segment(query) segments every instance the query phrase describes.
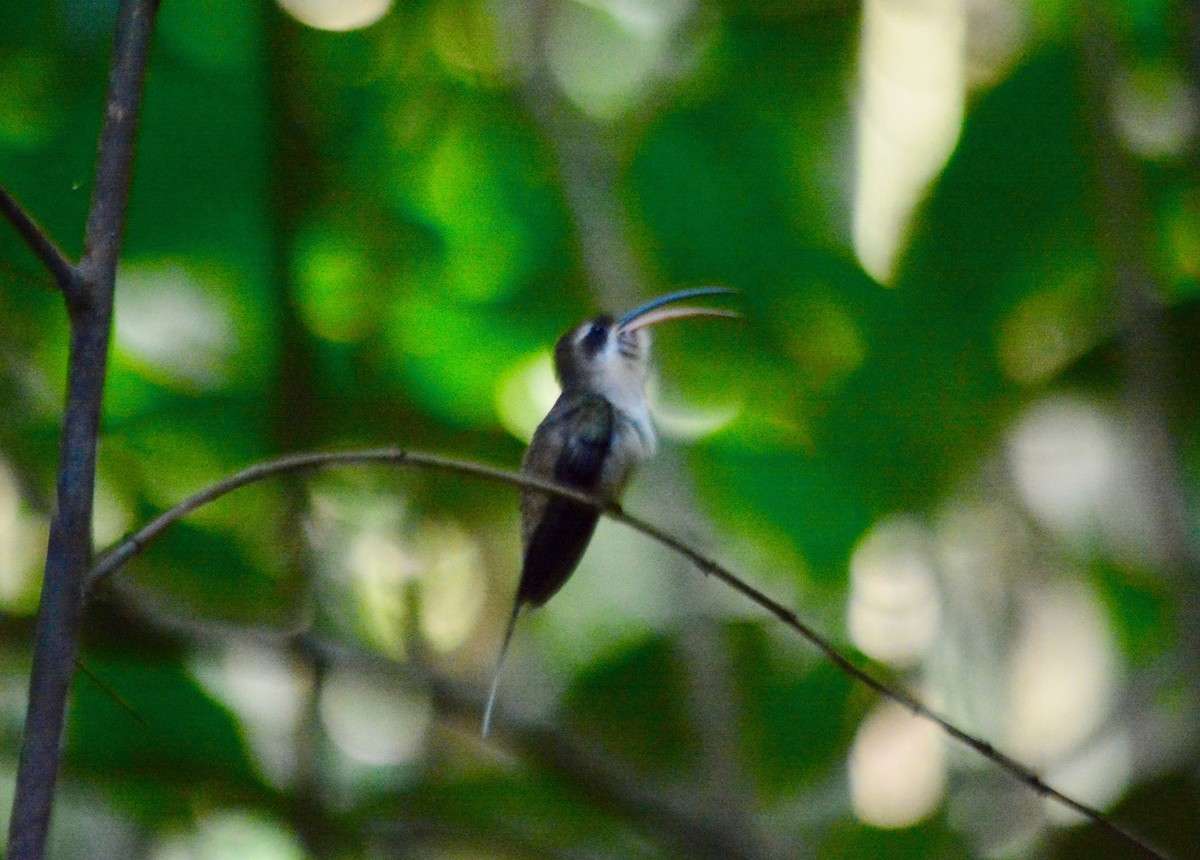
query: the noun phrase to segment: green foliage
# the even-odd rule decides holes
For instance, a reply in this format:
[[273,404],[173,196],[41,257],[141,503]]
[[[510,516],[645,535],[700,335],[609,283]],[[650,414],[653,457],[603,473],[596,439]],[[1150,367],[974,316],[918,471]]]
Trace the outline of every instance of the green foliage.
[[[643,771],[660,771],[674,775],[685,773],[697,754],[695,738],[690,737],[687,715],[687,690],[679,656],[669,640],[655,638],[603,665],[599,671],[583,678],[566,699],[568,710],[577,711],[592,730],[583,729],[585,736],[594,733],[605,748],[612,749]],[[653,722],[639,720],[642,714],[655,714]]]
[[[141,125],[100,446],[97,536],[102,547],[222,475],[271,455],[305,449],[398,445],[513,467],[552,396],[548,351],[562,330],[597,310],[619,311],[658,291],[710,283],[734,286],[744,322],[665,325],[657,341],[664,453],[633,483],[626,507],[699,545],[794,609],[849,653],[1079,796],[1184,852],[1194,839],[1194,571],[1172,568],[1169,502],[1197,496],[1196,300],[1200,266],[1194,127],[1174,149],[1139,148],[1130,124],[1115,157],[1098,143],[1098,119],[1139,105],[1152,132],[1195,107],[1182,61],[1183,27],[1162,4],[1109,4],[1114,48],[1096,81],[1074,3],[1014,5],[1014,42],[968,94],[956,146],[913,212],[888,287],[859,266],[853,234],[864,16],[857,3],[646,3],[645,19],[621,17],[628,4],[441,1],[399,4],[373,26],[341,33],[304,26],[278,8],[232,0],[174,0],[161,6]],[[796,858],[1126,857],[1109,833],[1047,819],[1034,798],[961,787],[991,765],[938,747],[890,769],[903,777],[934,760],[941,782],[912,818],[885,829],[864,808],[854,763],[881,703],[739,598],[604,528],[574,580],[536,617],[523,617],[501,691],[497,736],[477,742],[480,700],[510,605],[519,548],[516,493],[459,477],[361,469],[248,487],[170,530],[88,608],[89,619],[126,618],[83,662],[137,712],[136,719],[84,675],[74,689],[65,780],[99,796],[85,815],[135,822],[145,856],[166,856],[182,832],[200,855],[216,821],[243,820],[319,857],[694,857],[708,830]],[[113,3],[14,3],[0,10],[0,180],[71,254],[79,253],[102,105]],[[11,692],[25,684],[26,639],[53,500],[67,343],[62,303],[31,253],[7,227],[0,241],[0,673]],[[1150,382],[1129,369],[1121,278],[1142,261],[1160,293],[1165,352],[1152,356]],[[248,643],[249,692],[199,685],[194,666],[227,645]],[[1160,417],[1178,459],[1168,473],[1140,459]],[[1072,697],[1057,724],[1022,697],[1059,686]],[[337,670],[379,679],[375,704],[330,684]],[[0,769],[13,770],[21,713],[9,697]],[[585,747],[595,768],[575,767],[548,738]],[[688,643],[698,628],[720,651],[709,667]],[[1056,684],[1036,671],[1081,654]],[[67,856],[109,856],[102,837]],[[1122,184],[1126,211],[1113,211],[1107,183]]]
[[[182,665],[162,659],[151,661],[142,656],[107,656],[89,651],[85,657],[89,672],[78,679],[73,698],[73,718],[66,762],[104,788],[108,778],[130,783],[128,787],[114,791],[114,800],[128,799],[139,818],[153,820],[157,805],[149,787],[176,795],[205,784],[222,793],[234,785],[239,793],[257,787],[253,769],[233,715],[202,691]],[[120,692],[120,701],[99,684]]]

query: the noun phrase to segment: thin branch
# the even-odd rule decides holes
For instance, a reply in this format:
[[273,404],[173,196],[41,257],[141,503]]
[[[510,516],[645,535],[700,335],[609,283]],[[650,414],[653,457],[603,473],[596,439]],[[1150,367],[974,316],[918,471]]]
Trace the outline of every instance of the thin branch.
[[143,727],[148,727],[149,723],[132,705],[109,684],[102,679],[86,666],[83,662],[79,661],[77,665],[78,670],[86,677],[126,714]]
[[210,485],[159,516],[102,554],[87,578],[85,596],[184,516],[238,488],[284,473],[333,466],[361,465],[372,463],[414,467],[469,475],[526,489],[539,490],[598,510],[604,515],[643,534],[691,560],[698,567],[753,601],[822,652],[837,668],[879,694],[898,703],[916,715],[932,722],[950,737],[967,746],[1017,778],[1041,796],[1054,799],[1137,849],[1141,856],[1166,860],[1166,856],[1135,834],[1108,818],[1105,814],[1052,788],[1029,768],[980,739],[963,731],[910,695],[861,669],[829,640],[805,623],[793,612],[697,549],[643,520],[581,492],[532,477],[468,461],[458,460],[427,453],[390,448],[358,451],[298,454],[259,463]]
[[46,268],[59,288],[70,301],[76,298],[81,286],[79,273],[76,267],[37,221],[4,187],[0,184],[0,211]]
[[76,288],[64,291],[70,318],[70,351],[68,360],[67,399],[60,445],[55,514],[51,524],[33,651],[28,696],[9,831],[8,856],[12,860],[40,860],[44,857],[60,764],[68,696],[77,661],[82,604],[81,585],[92,562],[93,501],[97,451],[117,263],[124,226],[137,122],[157,0],[123,0],[119,8],[112,51],[112,65],[99,144],[93,194]]

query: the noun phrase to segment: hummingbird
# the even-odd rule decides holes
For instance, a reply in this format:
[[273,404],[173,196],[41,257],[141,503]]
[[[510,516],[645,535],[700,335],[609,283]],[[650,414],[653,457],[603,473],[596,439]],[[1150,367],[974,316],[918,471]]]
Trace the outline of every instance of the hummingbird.
[[[643,390],[650,371],[651,326],[666,321],[700,316],[734,318],[739,314],[727,310],[669,305],[691,298],[735,293],[731,288],[705,287],[677,291],[659,297],[615,319],[606,313],[580,323],[558,338],[554,352],[554,367],[562,392],[553,407],[536,429],[521,466],[522,474],[568,486],[610,503],[615,502],[637,467],[656,452],[656,437]],[[564,584],[579,564],[598,522],[599,510],[528,488],[521,492],[523,563],[515,600],[502,644],[483,717],[482,736],[487,737],[504,659],[522,608],[543,606]]]

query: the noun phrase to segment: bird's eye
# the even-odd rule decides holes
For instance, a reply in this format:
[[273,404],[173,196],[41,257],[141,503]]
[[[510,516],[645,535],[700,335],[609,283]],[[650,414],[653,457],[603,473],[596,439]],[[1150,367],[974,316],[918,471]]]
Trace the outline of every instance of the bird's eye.
[[608,329],[604,326],[597,324],[591,324],[588,329],[581,342],[584,352],[589,356],[595,356],[603,347],[607,340],[608,333]]

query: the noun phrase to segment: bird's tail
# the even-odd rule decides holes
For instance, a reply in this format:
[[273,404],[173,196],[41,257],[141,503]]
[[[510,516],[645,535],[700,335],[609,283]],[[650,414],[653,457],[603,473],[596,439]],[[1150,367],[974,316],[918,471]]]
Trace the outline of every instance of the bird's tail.
[[519,598],[514,600],[514,604],[497,661],[483,716],[481,734],[484,739],[488,736],[492,714],[498,690],[502,667],[513,635],[522,604]]

